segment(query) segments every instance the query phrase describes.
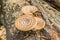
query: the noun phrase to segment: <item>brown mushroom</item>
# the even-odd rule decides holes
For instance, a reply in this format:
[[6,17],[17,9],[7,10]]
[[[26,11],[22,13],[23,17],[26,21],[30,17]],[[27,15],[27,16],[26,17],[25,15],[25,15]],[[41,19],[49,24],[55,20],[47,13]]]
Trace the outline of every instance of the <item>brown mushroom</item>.
[[31,30],[32,29],[36,26],[36,21],[34,17],[35,16],[29,15],[23,15],[21,16],[15,20],[15,26],[18,30],[27,31]]
[[24,14],[31,14],[37,11],[38,10],[35,6],[29,5],[25,6],[23,6],[21,10]]
[[44,28],[45,24],[45,22],[42,18],[36,17],[35,18],[37,23],[34,29],[34,32],[36,30],[40,30]]

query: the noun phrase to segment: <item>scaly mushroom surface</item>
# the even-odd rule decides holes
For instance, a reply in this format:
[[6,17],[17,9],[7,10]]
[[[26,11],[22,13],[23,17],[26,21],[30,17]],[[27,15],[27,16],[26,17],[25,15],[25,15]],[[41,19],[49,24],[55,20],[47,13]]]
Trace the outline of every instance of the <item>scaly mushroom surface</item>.
[[24,31],[28,31],[32,29],[36,26],[36,21],[34,17],[35,16],[29,15],[23,15],[21,16],[15,20],[15,27],[20,30]]
[[37,8],[36,6],[29,5],[25,5],[27,6],[23,6],[21,10],[24,14],[31,14],[39,10]]

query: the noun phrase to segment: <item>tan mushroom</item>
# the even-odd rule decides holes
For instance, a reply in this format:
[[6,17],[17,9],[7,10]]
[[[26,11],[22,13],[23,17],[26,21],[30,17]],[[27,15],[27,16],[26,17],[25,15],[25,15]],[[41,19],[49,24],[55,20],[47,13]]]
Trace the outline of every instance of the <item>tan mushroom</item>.
[[34,17],[35,16],[27,15],[23,15],[21,16],[15,20],[15,26],[18,30],[27,31],[31,30],[32,29],[36,26],[36,21]]
[[35,18],[37,23],[34,29],[34,32],[36,30],[40,30],[44,28],[45,24],[45,22],[42,18],[36,17]]
[[31,14],[37,11],[38,10],[37,7],[30,5],[26,5],[28,6],[23,6],[21,10],[24,14]]

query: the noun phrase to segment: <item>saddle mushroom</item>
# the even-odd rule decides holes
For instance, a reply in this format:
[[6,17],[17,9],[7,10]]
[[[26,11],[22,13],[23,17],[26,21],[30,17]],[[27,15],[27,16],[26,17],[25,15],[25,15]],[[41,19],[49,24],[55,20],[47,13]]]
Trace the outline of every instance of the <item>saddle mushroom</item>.
[[36,21],[34,17],[35,16],[27,15],[23,15],[21,16],[15,20],[15,27],[19,30],[24,31],[28,31],[32,29],[36,26]]
[[34,32],[36,30],[40,30],[44,28],[45,24],[45,22],[42,18],[36,17],[35,18],[37,23],[34,29]]
[[30,5],[26,5],[28,6],[23,6],[21,10],[24,14],[31,14],[37,11],[38,11],[37,7]]

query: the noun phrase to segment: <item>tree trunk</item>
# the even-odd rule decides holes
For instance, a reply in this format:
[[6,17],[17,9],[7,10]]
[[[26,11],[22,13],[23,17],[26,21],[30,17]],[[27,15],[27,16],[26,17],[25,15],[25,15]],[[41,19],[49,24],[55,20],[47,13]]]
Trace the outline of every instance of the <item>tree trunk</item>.
[[[7,37],[6,35],[7,39],[8,40],[60,40],[58,34],[59,32],[60,34],[60,12],[55,9],[52,7],[46,2],[42,0],[3,0],[3,11],[1,15],[1,20],[6,29],[7,35],[6,33]],[[36,33],[37,31],[31,31],[33,30],[28,31],[24,32],[26,31],[21,31],[15,28],[14,22],[16,18],[17,18],[22,15],[24,14],[21,12],[21,8],[24,6],[26,6],[27,5],[32,5],[37,7],[38,8],[38,12],[41,12],[41,15],[40,16],[44,19],[46,24],[45,25],[44,29],[40,30],[39,29],[38,33]],[[59,6],[60,2],[59,3],[57,1],[56,6],[57,4],[57,2],[59,7],[60,7],[60,4]],[[55,2],[56,2],[56,1],[55,0]],[[2,18],[2,16],[3,16],[3,17]]]

